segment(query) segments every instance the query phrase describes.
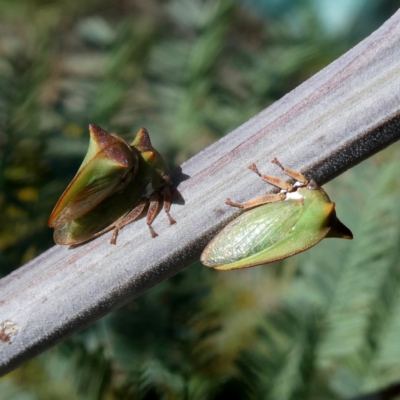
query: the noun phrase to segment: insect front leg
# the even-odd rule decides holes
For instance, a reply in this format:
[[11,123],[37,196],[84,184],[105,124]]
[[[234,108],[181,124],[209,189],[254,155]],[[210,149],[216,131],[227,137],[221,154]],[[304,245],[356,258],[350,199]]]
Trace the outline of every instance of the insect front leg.
[[259,176],[266,182],[274,186],[286,191],[290,192],[294,190],[294,186],[280,178],[265,174],[261,174],[255,164],[253,164],[248,167]]
[[271,162],[279,166],[285,174],[289,176],[299,182],[304,186],[306,186],[309,182],[306,177],[299,172],[290,169],[284,168],[277,158],[274,158]]

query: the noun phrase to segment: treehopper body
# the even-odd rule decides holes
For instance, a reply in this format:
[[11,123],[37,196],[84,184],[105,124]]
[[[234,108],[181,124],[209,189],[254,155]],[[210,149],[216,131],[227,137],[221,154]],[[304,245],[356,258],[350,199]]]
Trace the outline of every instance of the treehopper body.
[[164,208],[171,224],[175,222],[169,213],[171,203],[169,170],[160,154],[152,147],[148,133],[144,128],[140,129],[131,145],[116,135],[111,135],[95,125],[90,125],[90,131],[91,137],[88,152],[77,174],[62,196],[51,214],[49,221],[49,226],[54,227],[54,239],[57,244],[68,245],[76,245],[94,238],[114,228],[111,243],[115,244],[118,233],[122,227],[138,218],[148,206],[147,223],[153,237],[157,236],[151,225],[157,215],[163,196],[164,202]]
[[228,199],[227,204],[249,210],[238,217],[225,227],[207,246],[201,256],[201,260],[204,265],[220,270],[230,270],[250,267],[269,263],[286,258],[304,251],[315,245],[324,238],[332,237],[349,239],[353,237],[351,231],[339,221],[336,215],[335,205],[329,198],[325,191],[313,181],[309,181],[299,172],[283,168],[276,158],[272,161],[281,167],[285,173],[298,181],[294,186],[278,178],[260,174],[254,164],[250,168],[254,171],[264,180],[282,189],[281,193],[277,194],[266,195],[243,204],[235,203]]

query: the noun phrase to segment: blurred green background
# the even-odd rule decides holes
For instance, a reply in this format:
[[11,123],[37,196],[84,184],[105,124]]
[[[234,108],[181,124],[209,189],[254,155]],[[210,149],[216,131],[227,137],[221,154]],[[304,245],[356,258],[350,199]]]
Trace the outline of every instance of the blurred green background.
[[[333,0],[115,0],[0,0],[0,272],[3,276],[53,245],[51,230],[45,224],[54,204],[79,167],[88,146],[88,123],[95,123],[130,140],[139,128],[146,125],[156,148],[160,150],[172,168],[244,122],[324,67],[379,27],[396,9],[396,1]],[[294,399],[347,399],[400,382],[400,223],[399,194],[400,146],[396,144],[326,185],[342,221],[353,230],[355,241],[327,240],[306,253],[269,266],[222,274],[195,264],[114,313],[0,379],[0,398],[10,400],[85,399]]]

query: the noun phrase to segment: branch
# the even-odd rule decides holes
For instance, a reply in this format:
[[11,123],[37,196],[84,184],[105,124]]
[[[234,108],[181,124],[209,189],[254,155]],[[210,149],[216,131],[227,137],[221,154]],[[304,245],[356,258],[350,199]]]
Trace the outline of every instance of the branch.
[[269,161],[276,156],[287,167],[301,171],[322,184],[397,140],[400,135],[400,11],[376,32],[309,80],[222,139],[183,164],[180,170],[173,173],[173,178],[186,203],[184,207],[174,203],[171,212],[178,223],[170,227],[162,213],[153,224],[160,236],[151,240],[145,221],[141,220],[131,224],[120,232],[117,245],[109,245],[110,233],[77,248],[54,247],[0,281],[0,373],[4,374],[141,294],[197,260],[202,249],[215,233],[238,212],[223,203],[228,196],[240,202],[265,192],[266,187],[247,167],[255,161],[265,173],[277,174],[277,170]]

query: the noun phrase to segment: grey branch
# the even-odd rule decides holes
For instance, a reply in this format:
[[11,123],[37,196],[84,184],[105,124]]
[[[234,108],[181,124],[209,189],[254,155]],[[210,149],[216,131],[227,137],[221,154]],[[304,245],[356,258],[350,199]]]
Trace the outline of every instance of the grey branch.
[[269,162],[276,156],[287,167],[301,171],[322,184],[392,143],[400,136],[400,11],[378,30],[358,45],[296,89],[214,144],[187,161],[172,176],[185,201],[185,206],[174,204],[171,213],[178,223],[170,227],[162,212],[153,225],[160,236],[152,240],[143,219],[129,225],[120,232],[117,245],[109,245],[111,232],[75,249],[55,246],[0,281],[0,372],[4,374],[141,294],[197,260],[204,246],[238,211],[224,204],[227,196],[240,202],[264,194],[268,187],[246,167],[255,162],[264,173],[277,174],[277,168]]

